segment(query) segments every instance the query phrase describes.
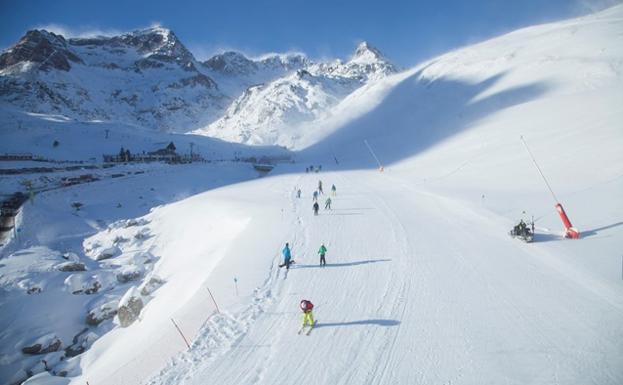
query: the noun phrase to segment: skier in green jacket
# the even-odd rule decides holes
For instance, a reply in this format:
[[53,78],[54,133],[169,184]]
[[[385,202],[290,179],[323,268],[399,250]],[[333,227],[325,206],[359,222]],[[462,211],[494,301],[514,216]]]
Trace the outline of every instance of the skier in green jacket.
[[324,244],[321,244],[321,246],[318,252],[318,253],[320,256],[320,266],[326,266],[325,253],[326,255],[327,249]]

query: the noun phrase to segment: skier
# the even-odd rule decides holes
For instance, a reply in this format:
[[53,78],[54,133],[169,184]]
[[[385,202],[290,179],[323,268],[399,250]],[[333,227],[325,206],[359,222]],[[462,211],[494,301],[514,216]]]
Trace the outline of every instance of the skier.
[[297,192],[297,198],[300,198],[301,196],[301,189],[298,189]]
[[331,188],[332,194],[334,196],[336,196],[336,186],[333,184]]
[[325,202],[325,210],[327,210],[327,209],[331,210],[331,202],[332,202],[330,197],[327,197],[326,201]]
[[323,181],[319,180],[318,185],[318,191],[323,194],[322,182]]
[[324,244],[321,244],[321,246],[318,252],[318,253],[320,256],[320,266],[326,266],[325,253],[326,255],[327,249]]
[[313,206],[314,215],[318,216],[319,207],[318,202],[315,202]]
[[314,191],[313,194],[313,199],[316,203],[317,202],[318,196],[318,191]]
[[289,243],[286,243],[286,244],[283,250],[282,249],[282,253],[284,257],[284,263],[280,266],[285,266],[288,270],[291,263],[291,251],[289,247]]
[[306,326],[309,324],[310,327],[313,327],[315,323],[313,317],[312,310],[314,306],[312,302],[308,300],[302,300],[300,303],[300,307],[303,312],[304,316],[303,317],[303,322],[301,330]]

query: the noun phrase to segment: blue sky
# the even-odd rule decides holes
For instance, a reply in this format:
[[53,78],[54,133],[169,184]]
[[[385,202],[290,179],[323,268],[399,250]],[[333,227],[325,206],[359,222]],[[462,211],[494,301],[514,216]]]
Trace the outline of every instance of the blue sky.
[[617,4],[622,0],[477,0],[401,1],[279,0],[191,0],[144,1],[122,0],[91,1],[59,0],[0,0],[0,47],[4,49],[15,43],[28,29],[45,28],[75,36],[97,33],[112,34],[158,24],[173,30],[187,47],[201,60],[225,49],[234,49],[253,55],[269,52],[302,51],[314,58],[348,58],[359,41],[367,40],[400,66],[407,67],[456,47],[484,40],[521,27],[583,15]]

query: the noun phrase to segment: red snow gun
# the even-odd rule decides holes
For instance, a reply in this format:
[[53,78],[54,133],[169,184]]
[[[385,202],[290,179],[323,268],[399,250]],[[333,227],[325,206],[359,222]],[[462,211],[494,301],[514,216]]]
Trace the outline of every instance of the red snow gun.
[[575,239],[580,239],[580,234],[579,230],[573,227],[561,204],[557,203],[555,207],[558,212],[566,230],[565,235],[566,238]]
[[560,204],[549,183],[545,177],[542,171],[524,139],[523,136],[519,136],[524,145],[536,168],[543,179],[553,198],[556,203],[555,207],[558,212],[565,227],[565,238],[576,239],[580,239],[580,234],[579,230],[573,227],[561,204]]

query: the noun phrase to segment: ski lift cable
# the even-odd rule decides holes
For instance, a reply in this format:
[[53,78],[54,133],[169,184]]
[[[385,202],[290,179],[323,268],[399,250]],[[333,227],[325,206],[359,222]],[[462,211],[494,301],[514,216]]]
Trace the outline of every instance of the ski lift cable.
[[528,146],[523,137],[524,136],[520,136],[521,141],[523,142],[524,146],[526,149],[534,164],[545,183],[556,203],[558,202],[558,200],[550,185],[544,175]]

